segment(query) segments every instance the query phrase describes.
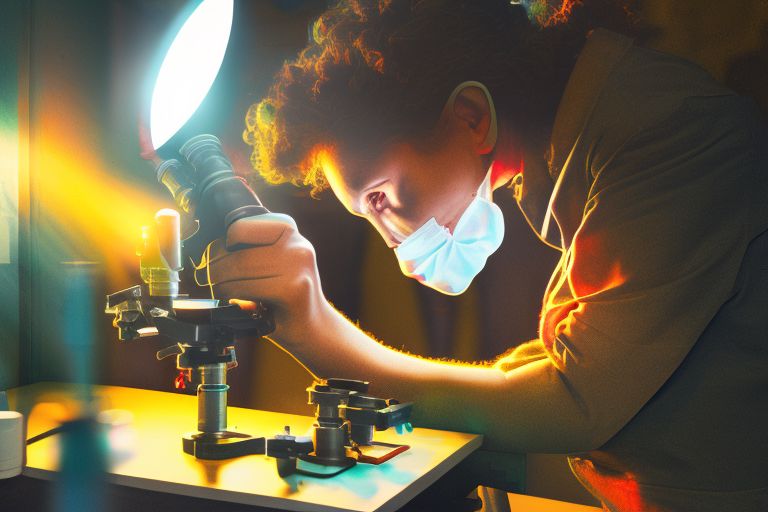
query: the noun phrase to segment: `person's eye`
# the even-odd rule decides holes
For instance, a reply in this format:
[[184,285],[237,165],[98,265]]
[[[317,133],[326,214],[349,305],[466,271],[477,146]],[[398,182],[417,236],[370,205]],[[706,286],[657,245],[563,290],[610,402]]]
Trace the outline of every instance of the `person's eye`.
[[380,191],[368,193],[367,202],[371,210],[375,212],[380,213],[388,206],[387,198],[385,193]]

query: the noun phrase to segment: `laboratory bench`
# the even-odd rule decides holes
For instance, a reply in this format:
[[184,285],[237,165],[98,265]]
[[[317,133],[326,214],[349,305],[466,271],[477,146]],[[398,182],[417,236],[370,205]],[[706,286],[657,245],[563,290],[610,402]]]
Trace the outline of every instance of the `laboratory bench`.
[[[114,510],[197,510],[211,510],[211,502],[216,504],[215,510],[283,510],[336,512],[341,511],[394,511],[402,508],[480,447],[483,436],[419,428],[402,437],[391,430],[375,433],[378,441],[410,445],[409,450],[380,465],[359,464],[332,478],[318,478],[296,474],[281,478],[277,473],[275,459],[260,455],[251,455],[223,461],[200,460],[182,451],[181,434],[196,430],[197,398],[185,394],[112,386],[93,386],[99,410],[127,411],[130,420],[113,429],[108,439],[111,451],[118,454],[107,474],[106,500]],[[72,397],[73,386],[59,383],[38,383],[8,391],[9,406],[27,417],[26,439],[48,431],[70,416],[77,404]],[[55,480],[59,453],[58,433],[28,445],[26,464],[22,476],[0,482],[0,493],[15,495],[19,507],[32,498],[40,502],[50,498],[53,489],[45,480]],[[314,417],[230,407],[228,413],[230,429],[258,436],[271,437],[289,425],[294,433],[308,432],[314,421]]]
[[[93,394],[100,410],[125,411],[115,416],[124,418],[108,437],[113,459],[101,492],[109,511],[218,512],[285,510],[317,512],[366,511],[436,511],[446,497],[464,495],[479,483],[517,492],[508,496],[513,511],[584,512],[598,509],[524,496],[525,460],[524,455],[496,454],[481,449],[481,435],[417,428],[402,437],[392,429],[376,433],[376,441],[410,445],[410,449],[380,465],[359,464],[332,478],[318,478],[297,474],[284,477],[278,476],[275,460],[264,455],[251,455],[223,461],[200,460],[182,451],[181,435],[196,429],[197,397],[183,394],[113,386],[93,386]],[[26,464],[21,476],[0,481],[0,510],[48,511],[55,498],[59,447],[56,433],[27,446]],[[52,429],[72,415],[78,404],[73,398],[73,385],[43,382],[8,390],[9,407],[23,413],[27,421],[26,438],[31,438]],[[305,432],[313,425],[314,417],[228,407],[229,424],[234,430],[270,438],[289,424],[294,432]],[[470,480],[482,472],[483,482]]]

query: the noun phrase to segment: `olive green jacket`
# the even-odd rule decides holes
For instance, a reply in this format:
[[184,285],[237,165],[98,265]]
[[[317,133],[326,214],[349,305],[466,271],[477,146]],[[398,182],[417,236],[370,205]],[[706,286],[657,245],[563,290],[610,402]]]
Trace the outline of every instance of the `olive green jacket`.
[[768,136],[754,103],[720,85],[701,69],[684,60],[637,46],[622,36],[599,29],[589,39],[579,57],[560,104],[552,136],[550,173],[528,169],[513,182],[515,196],[528,222],[543,241],[563,251],[544,296],[538,339],[524,345],[496,364],[507,372],[546,357],[555,368],[555,384],[563,389],[595,431],[600,446],[568,454],[573,473],[612,511],[768,511],[768,232]]

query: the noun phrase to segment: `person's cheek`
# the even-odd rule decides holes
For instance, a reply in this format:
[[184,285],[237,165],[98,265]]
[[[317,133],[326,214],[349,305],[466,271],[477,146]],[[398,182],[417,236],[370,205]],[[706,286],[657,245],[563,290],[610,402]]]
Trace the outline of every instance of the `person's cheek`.
[[397,190],[397,198],[398,208],[393,208],[388,220],[392,223],[394,228],[402,233],[409,234],[416,230],[436,214],[438,203],[435,199],[434,189],[424,179],[415,179],[410,183],[405,183]]
[[369,213],[366,217],[369,222],[379,234],[389,248],[395,248],[404,238],[403,236],[399,236],[391,231],[393,229],[388,228],[382,220],[380,215],[373,213]]

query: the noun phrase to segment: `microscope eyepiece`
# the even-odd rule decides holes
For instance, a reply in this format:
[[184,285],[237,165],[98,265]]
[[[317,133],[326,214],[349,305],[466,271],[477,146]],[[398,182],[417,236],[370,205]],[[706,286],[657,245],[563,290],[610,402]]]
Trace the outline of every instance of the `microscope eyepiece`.
[[199,228],[194,242],[187,240],[186,245],[196,258],[209,242],[224,235],[230,224],[241,218],[268,213],[254,192],[242,178],[235,175],[232,163],[225,154],[220,141],[215,135],[202,134],[191,138],[179,149],[179,154],[188,164],[171,159],[162,162],[156,167],[157,179],[164,184],[184,212],[192,214],[199,223]]
[[186,213],[190,213],[194,186],[188,174],[188,168],[183,167],[179,160],[173,159],[161,161],[156,169],[156,174],[157,180],[167,188],[171,194],[179,208]]
[[191,138],[179,149],[179,153],[190,163],[195,170],[195,179],[200,196],[206,195],[207,189],[222,180],[234,177],[233,166],[223,151],[220,140],[216,136],[209,134],[202,134]]

